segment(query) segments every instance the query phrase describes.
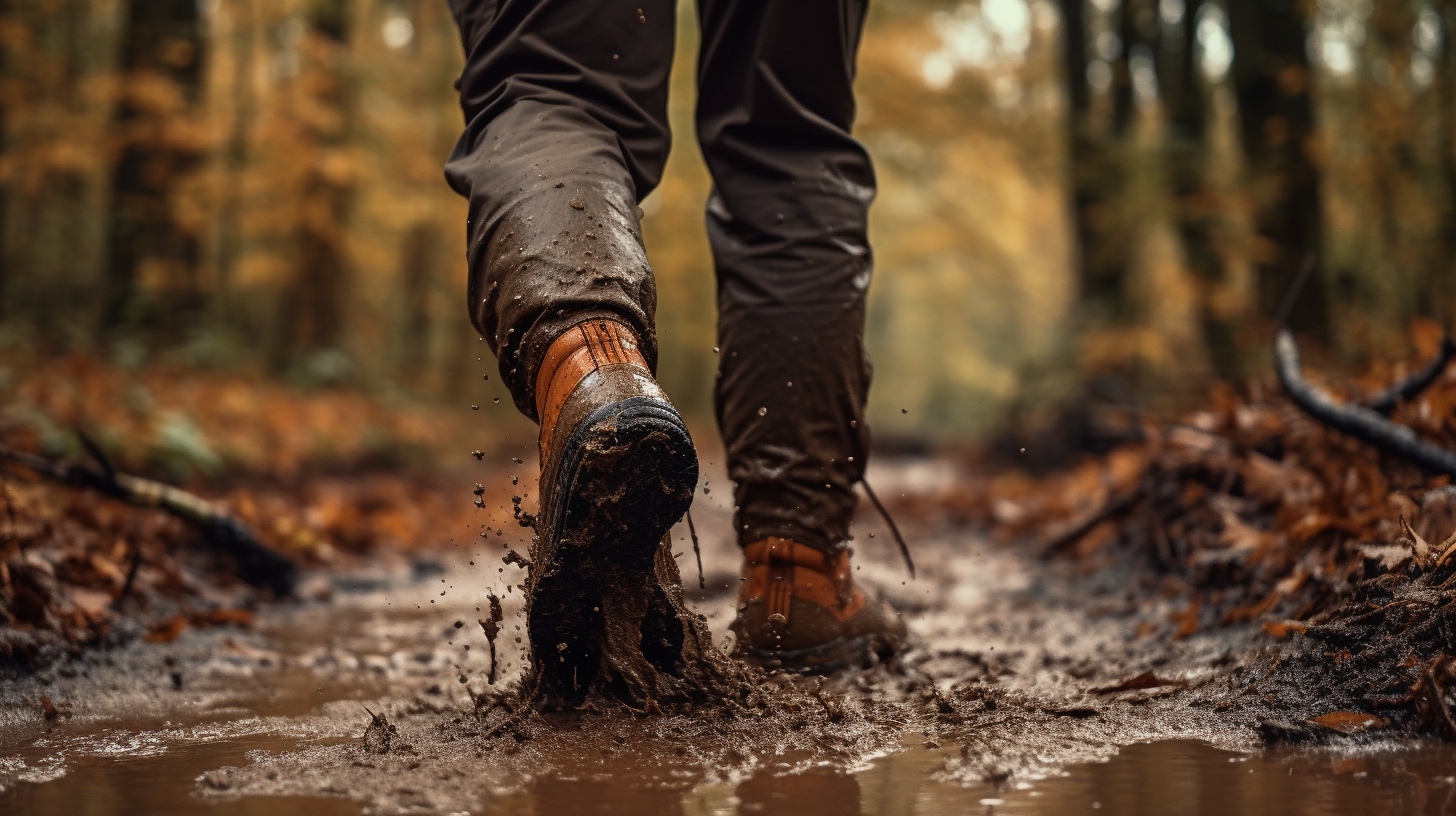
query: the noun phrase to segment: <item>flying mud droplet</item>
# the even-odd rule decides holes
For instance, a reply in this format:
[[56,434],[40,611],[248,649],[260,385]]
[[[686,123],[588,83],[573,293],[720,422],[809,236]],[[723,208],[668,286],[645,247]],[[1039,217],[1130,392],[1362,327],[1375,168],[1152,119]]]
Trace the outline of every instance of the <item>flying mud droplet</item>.
[[494,399],[493,397],[493,403],[497,404],[501,401],[499,397],[495,397]]
[[523,569],[529,569],[532,563],[513,549],[502,558],[503,563],[509,565],[514,564]]
[[474,410],[478,411],[480,407],[478,404],[473,404],[469,407],[473,410]]
[[767,413],[767,407],[760,407],[757,412],[759,416],[765,416]]
[[500,629],[503,613],[500,600],[493,592],[488,592],[488,599],[490,610],[489,616],[478,620],[488,641],[490,650],[490,667],[487,680],[490,685],[494,685],[497,677],[496,652],[495,641]]
[[579,210],[584,210],[584,204],[575,197],[568,202],[570,206],[574,209]]
[[484,452],[477,449],[478,450],[474,450],[469,454],[479,461],[483,459]]

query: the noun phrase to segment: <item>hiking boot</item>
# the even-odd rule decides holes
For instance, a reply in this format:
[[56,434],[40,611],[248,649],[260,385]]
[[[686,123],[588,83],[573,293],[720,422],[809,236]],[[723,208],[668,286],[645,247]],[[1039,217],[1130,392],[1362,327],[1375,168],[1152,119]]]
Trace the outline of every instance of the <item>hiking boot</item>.
[[[668,530],[687,511],[698,476],[698,462],[687,427],[650,374],[633,331],[612,319],[592,319],[575,325],[550,345],[537,376],[536,399],[540,421],[541,495],[528,589],[528,631],[543,691],[568,700],[581,694],[600,669],[604,641],[635,645],[659,579],[654,573],[654,557]],[[650,661],[653,644],[642,643]]]
[[735,654],[764,667],[822,675],[854,666],[863,666],[892,655],[905,638],[906,628],[899,614],[883,599],[864,593],[853,581],[848,550],[831,555],[785,538],[770,537],[744,547],[745,569],[737,616],[731,627],[736,636]]

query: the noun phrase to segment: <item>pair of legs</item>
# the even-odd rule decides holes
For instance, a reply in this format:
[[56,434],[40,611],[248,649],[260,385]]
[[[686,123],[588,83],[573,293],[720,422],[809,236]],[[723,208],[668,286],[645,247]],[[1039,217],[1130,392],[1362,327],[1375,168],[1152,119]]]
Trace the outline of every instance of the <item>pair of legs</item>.
[[[698,137],[715,184],[706,215],[717,270],[720,362],[714,401],[735,488],[735,532],[742,545],[778,536],[832,555],[844,547],[869,444],[864,410],[870,371],[862,340],[871,263],[865,219],[875,188],[869,156],[850,134],[854,113],[851,79],[867,0],[698,0],[702,31],[697,118]],[[536,379],[547,350],[570,327],[597,316],[623,323],[637,335],[648,368],[656,364],[655,286],[641,240],[637,205],[659,183],[670,145],[666,97],[676,29],[675,0],[450,0],[468,57],[459,90],[468,126],[445,170],[451,186],[469,199],[469,304],[474,323],[489,342],[519,409],[538,420]]]

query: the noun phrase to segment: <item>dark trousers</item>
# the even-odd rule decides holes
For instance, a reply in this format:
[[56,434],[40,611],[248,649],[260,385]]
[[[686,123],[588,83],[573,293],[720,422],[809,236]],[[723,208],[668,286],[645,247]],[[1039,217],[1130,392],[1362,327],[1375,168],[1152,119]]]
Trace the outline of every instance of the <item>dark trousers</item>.
[[[775,534],[829,551],[843,546],[870,440],[863,413],[871,373],[862,338],[871,265],[865,218],[876,186],[868,153],[850,134],[855,109],[851,85],[867,0],[698,0],[703,31],[696,130],[715,184],[706,213],[717,273],[720,362],[714,402],[736,491],[735,531],[743,544]],[[468,58],[459,85],[467,126],[445,168],[450,185],[469,200],[469,305],[474,323],[491,345],[519,409],[535,417],[534,376],[546,349],[563,330],[586,317],[613,315],[638,332],[648,365],[656,365],[655,284],[642,244],[637,204],[659,183],[668,153],[667,89],[676,29],[674,0],[450,0]]]

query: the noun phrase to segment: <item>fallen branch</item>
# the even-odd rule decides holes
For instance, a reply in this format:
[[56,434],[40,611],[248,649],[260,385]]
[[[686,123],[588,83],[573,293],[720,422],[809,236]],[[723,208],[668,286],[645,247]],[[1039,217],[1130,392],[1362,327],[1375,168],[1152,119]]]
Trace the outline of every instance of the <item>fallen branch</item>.
[[294,561],[262,544],[244,523],[196,495],[159,482],[112,471],[102,458],[104,470],[99,472],[74,464],[64,465],[36,455],[0,446],[0,459],[20,464],[42,476],[76,487],[91,489],[136,506],[158,508],[195,525],[208,545],[237,559],[239,577],[250,585],[269,588],[280,597],[291,596],[296,586],[298,568]]
[[1424,367],[1382,393],[1366,401],[1365,406],[1380,414],[1388,416],[1401,404],[1411,401],[1437,380],[1451,360],[1456,357],[1456,340],[1448,335],[1444,337],[1436,356]]
[[1120,496],[1114,496],[1101,506],[1069,524],[1061,530],[1051,534],[1037,548],[1042,557],[1049,558],[1080,539],[1101,522],[1131,508],[1143,496],[1144,488],[1140,483],[1136,488]]
[[1319,421],[1339,431],[1371,444],[1381,451],[1407,460],[1427,470],[1456,476],[1456,453],[1421,439],[1411,428],[1390,421],[1376,411],[1362,405],[1347,405],[1339,403],[1322,390],[1304,379],[1300,370],[1298,346],[1288,328],[1279,328],[1275,338],[1275,354],[1276,372],[1281,384],[1297,406]]

